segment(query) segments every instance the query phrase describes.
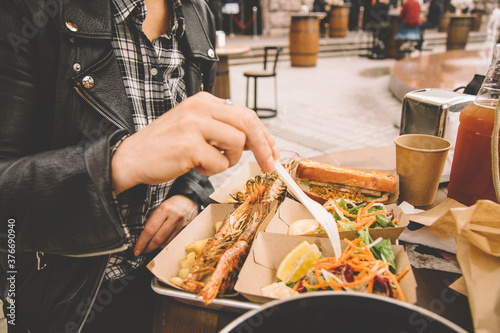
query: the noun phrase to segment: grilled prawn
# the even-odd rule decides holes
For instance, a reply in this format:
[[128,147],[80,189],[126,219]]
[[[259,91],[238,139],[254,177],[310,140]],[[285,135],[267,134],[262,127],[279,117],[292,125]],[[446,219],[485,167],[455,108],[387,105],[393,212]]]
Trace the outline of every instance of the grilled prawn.
[[[269,213],[274,202],[282,203],[286,192],[286,187],[275,173],[264,173],[246,182],[245,192],[239,192],[232,198],[241,203],[233,212],[227,215],[218,231],[208,242],[190,270],[181,286],[186,291],[197,292],[209,305],[218,294],[223,294],[234,286],[237,274],[247,256],[256,233],[263,221]],[[200,282],[211,274],[210,283]],[[294,168],[294,162],[285,166],[289,169]]]

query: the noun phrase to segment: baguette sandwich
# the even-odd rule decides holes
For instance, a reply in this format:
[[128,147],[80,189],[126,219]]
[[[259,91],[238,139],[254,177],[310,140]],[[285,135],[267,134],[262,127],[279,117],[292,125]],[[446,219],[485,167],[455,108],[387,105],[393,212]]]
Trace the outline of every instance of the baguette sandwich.
[[389,201],[389,194],[394,193],[396,181],[395,177],[391,174],[378,171],[365,171],[357,169],[331,165],[326,164],[306,159],[299,161],[296,171],[296,181],[305,193],[312,198],[322,204],[330,199],[338,199],[342,197],[357,203],[373,201],[383,203]]

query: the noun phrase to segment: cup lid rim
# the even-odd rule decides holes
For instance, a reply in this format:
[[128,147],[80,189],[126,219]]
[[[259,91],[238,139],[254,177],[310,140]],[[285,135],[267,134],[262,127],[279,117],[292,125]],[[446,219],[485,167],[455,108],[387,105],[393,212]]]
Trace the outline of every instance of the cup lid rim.
[[[450,141],[440,137],[432,135],[424,134],[404,134],[399,136],[394,139],[394,143],[398,146],[403,147],[407,149],[422,152],[428,152],[430,153],[435,152],[439,152],[448,150],[451,148],[452,144]],[[397,141],[399,138],[408,137],[413,137],[411,136],[415,136],[428,137],[435,138],[442,142],[446,142],[448,146],[440,148],[435,148],[431,150],[427,148],[418,148],[409,146],[404,144]]]

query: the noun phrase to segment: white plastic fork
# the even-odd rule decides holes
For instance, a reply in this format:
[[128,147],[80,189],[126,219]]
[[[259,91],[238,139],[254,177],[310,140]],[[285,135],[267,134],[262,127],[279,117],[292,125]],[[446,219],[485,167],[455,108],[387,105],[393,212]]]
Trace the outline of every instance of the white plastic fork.
[[318,203],[307,196],[295,182],[287,171],[283,167],[279,161],[275,161],[275,168],[277,173],[287,186],[288,191],[304,205],[318,222],[323,226],[331,242],[336,259],[340,258],[341,250],[340,239],[336,223],[331,213],[330,213]]

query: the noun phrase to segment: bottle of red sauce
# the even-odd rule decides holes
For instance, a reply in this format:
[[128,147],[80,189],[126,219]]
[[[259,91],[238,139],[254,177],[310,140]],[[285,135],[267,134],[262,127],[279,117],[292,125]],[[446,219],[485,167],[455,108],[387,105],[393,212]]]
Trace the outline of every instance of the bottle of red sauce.
[[474,102],[462,110],[460,116],[460,121],[452,164],[448,189],[448,196],[466,205],[473,205],[478,199],[486,199],[498,202],[493,183],[492,170],[491,140],[493,131],[495,116],[495,111],[500,94],[500,43],[494,46],[493,58],[484,81]]

